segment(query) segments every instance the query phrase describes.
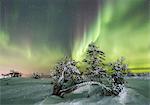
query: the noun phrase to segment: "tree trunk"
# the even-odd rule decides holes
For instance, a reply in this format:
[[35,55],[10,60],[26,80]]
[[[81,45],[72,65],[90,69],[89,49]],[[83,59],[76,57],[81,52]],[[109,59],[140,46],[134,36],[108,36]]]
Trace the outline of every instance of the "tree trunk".
[[60,96],[60,90],[62,89],[62,85],[61,85],[57,83],[55,83],[53,88],[53,92],[52,95],[55,95]]

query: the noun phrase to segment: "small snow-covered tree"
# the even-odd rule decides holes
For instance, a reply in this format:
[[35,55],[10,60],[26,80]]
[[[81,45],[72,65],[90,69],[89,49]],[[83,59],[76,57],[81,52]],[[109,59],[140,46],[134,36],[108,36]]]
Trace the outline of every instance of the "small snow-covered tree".
[[41,75],[37,72],[32,74],[32,78],[37,79],[41,78]]

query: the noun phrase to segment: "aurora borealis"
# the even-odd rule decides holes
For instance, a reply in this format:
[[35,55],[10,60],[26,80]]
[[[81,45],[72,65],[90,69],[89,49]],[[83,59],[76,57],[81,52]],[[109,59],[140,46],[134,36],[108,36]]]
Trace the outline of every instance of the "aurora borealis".
[[106,54],[107,58],[113,60],[124,55],[130,67],[150,67],[150,54],[149,15],[149,0],[0,0],[0,72],[7,72],[11,69],[15,69],[26,73],[36,71],[44,72],[49,70],[52,65],[59,59],[66,55],[72,56],[75,60],[80,61],[84,55],[87,45],[92,41],[96,43]]

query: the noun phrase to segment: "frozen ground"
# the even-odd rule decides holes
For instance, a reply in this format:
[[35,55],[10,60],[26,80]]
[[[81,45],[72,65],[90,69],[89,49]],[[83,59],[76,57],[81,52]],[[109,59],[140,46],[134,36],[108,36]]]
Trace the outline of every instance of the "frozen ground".
[[50,95],[50,91],[52,87],[50,84],[50,80],[48,79],[39,79],[23,78],[13,78],[9,79],[7,78],[5,79],[1,79],[0,84],[1,85],[0,89],[1,105],[29,105],[29,104],[33,105],[33,104],[43,100],[44,99],[49,95]]
[[[1,79],[0,82],[0,105],[150,105],[150,100],[149,102],[150,96],[150,80],[138,79],[128,79],[128,84],[121,94],[118,97],[110,96],[105,97],[99,96],[98,92],[96,91],[97,87],[86,86],[81,88],[80,88],[74,92],[69,94],[64,98],[60,98],[56,96],[52,96],[50,95],[52,91],[52,86],[50,83],[50,79],[41,79],[21,78],[14,78],[8,79]],[[87,98],[88,93],[92,94],[91,95],[91,96]]]

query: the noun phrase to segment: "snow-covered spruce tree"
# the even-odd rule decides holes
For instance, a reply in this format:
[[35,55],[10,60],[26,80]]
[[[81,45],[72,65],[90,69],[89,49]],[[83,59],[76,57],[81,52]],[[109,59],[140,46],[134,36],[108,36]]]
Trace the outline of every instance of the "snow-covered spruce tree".
[[79,75],[81,74],[76,65],[78,63],[70,58],[67,58],[66,56],[66,58],[57,63],[54,69],[55,71],[53,78],[53,83],[54,85],[53,90],[53,94],[56,95],[61,96],[61,92],[60,91],[67,88],[77,84],[81,82],[82,80],[81,76]]
[[124,77],[128,71],[127,72],[128,68],[127,64],[124,63],[124,60],[126,60],[122,57],[115,62],[109,64],[110,68],[111,66],[112,73],[111,75],[112,79],[112,90],[114,95],[118,95],[120,93],[124,86],[125,81]]
[[92,42],[93,43],[89,44],[86,52],[86,58],[82,61],[85,62],[87,65],[87,71],[86,76],[87,80],[85,80],[91,82],[93,81],[97,83],[97,84],[101,84],[101,88],[100,93],[102,95],[110,95],[114,94],[112,92],[112,80],[111,76],[107,74],[106,69],[107,69],[107,65],[104,63],[105,59],[105,53],[102,51]]
[[85,62],[87,65],[87,72],[86,74],[88,79],[90,79],[92,81],[98,81],[102,83],[102,81],[103,83],[102,78],[104,78],[108,76],[104,67],[105,66],[104,62],[105,58],[105,55],[103,51],[99,50],[100,49],[96,46],[94,45],[96,44],[93,43],[89,44],[86,52],[86,58],[82,61]]

